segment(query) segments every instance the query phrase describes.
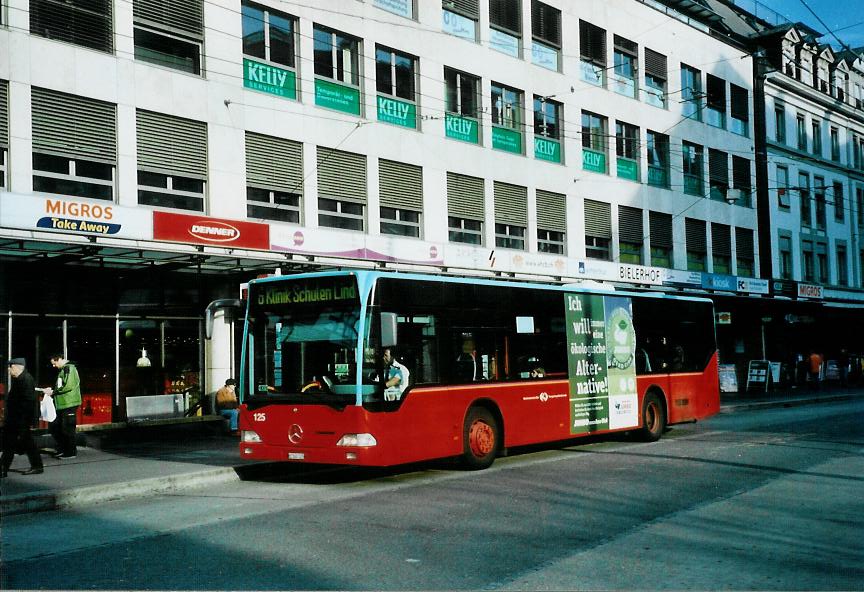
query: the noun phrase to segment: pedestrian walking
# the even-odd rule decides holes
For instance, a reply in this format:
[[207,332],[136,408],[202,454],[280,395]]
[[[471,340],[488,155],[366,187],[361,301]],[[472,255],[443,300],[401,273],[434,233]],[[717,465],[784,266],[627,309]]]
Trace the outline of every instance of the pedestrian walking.
[[225,381],[225,385],[216,392],[216,406],[218,414],[228,419],[231,433],[236,434],[238,430],[238,399],[235,391],[236,387],[236,381],[230,378]]
[[0,455],[0,477],[6,477],[16,451],[23,450],[27,455],[31,468],[22,473],[26,475],[43,473],[43,464],[31,431],[32,427],[36,426],[40,416],[39,405],[34,378],[26,369],[25,358],[11,358],[8,363],[12,381],[4,404],[5,414],[2,441],[2,455]]
[[55,457],[61,459],[71,459],[77,457],[76,431],[77,427],[77,411],[82,401],[79,374],[74,364],[59,353],[51,356],[50,360],[53,367],[58,368],[58,376],[54,388],[45,388],[45,394],[53,394],[57,416],[55,420],[49,424],[50,431],[56,443],[56,450]]

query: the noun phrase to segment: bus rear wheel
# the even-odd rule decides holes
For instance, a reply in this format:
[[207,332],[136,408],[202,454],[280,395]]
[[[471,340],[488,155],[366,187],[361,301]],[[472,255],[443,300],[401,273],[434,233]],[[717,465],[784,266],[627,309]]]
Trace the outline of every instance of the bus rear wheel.
[[654,442],[660,439],[666,426],[666,415],[664,406],[660,396],[655,392],[648,392],[643,401],[642,411],[643,425],[640,431],[640,436],[642,440],[649,442]]
[[467,414],[463,428],[463,452],[462,459],[465,466],[471,470],[478,470],[488,468],[494,461],[500,446],[500,431],[497,420],[488,409],[481,407],[472,407]]

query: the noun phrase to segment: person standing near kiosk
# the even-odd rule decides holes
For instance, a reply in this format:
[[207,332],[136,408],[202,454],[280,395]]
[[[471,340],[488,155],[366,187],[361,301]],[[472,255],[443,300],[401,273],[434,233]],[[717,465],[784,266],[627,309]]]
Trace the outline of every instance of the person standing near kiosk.
[[77,457],[76,431],[77,427],[77,411],[82,401],[79,374],[74,364],[59,353],[51,356],[50,360],[53,367],[58,368],[58,376],[54,388],[45,388],[45,394],[53,394],[57,415],[56,419],[49,425],[51,433],[56,443],[57,451],[54,456],[59,459],[71,459]]

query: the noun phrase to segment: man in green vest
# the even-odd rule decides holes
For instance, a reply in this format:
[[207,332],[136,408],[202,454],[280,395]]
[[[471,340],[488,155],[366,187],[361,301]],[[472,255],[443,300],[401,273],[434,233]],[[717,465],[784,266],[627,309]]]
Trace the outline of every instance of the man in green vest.
[[55,420],[49,424],[50,431],[56,443],[57,451],[54,456],[59,459],[72,459],[77,457],[76,433],[77,423],[77,411],[82,401],[79,374],[74,364],[65,358],[63,354],[54,354],[50,359],[52,366],[58,369],[58,376],[54,388],[45,389],[46,393],[53,394],[57,416]]

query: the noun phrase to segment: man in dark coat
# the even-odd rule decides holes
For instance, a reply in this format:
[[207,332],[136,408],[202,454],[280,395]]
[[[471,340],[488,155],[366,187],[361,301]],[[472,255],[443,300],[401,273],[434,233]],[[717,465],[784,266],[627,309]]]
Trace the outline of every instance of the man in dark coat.
[[26,475],[43,473],[43,465],[40,455],[30,429],[36,425],[40,417],[39,402],[35,388],[35,381],[31,374],[26,371],[24,358],[13,358],[8,361],[12,379],[5,403],[5,416],[2,439],[2,456],[0,456],[0,476],[6,477],[16,450],[23,448],[27,454],[30,465],[30,469],[22,473]]

